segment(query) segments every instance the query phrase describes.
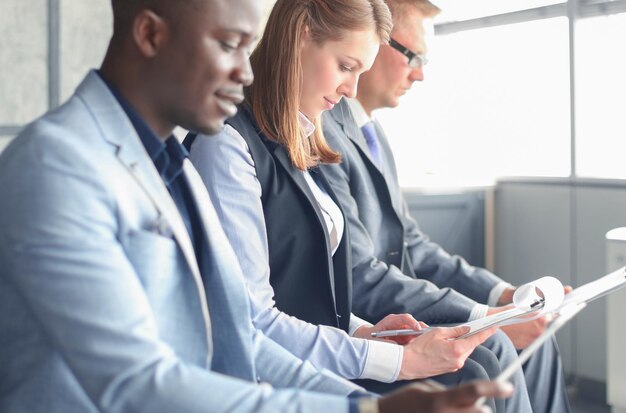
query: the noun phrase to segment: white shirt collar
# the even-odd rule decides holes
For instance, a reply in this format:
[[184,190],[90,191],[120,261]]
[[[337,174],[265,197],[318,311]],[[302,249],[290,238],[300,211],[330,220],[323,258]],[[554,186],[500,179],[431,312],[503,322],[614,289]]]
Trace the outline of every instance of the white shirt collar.
[[299,117],[299,122],[304,132],[306,137],[308,137],[312,135],[315,130],[315,126],[303,113],[299,111],[298,113]]
[[355,98],[346,98],[349,107],[359,128],[363,127],[366,124],[373,120],[367,114],[361,103]]

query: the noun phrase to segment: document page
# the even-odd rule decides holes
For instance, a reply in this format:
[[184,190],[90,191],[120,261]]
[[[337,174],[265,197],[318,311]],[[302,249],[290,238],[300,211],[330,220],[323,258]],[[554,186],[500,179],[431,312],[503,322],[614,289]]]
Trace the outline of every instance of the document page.
[[604,296],[625,286],[626,286],[626,267],[623,267],[598,279],[577,288],[565,296],[562,307],[574,303],[590,302],[591,301]]
[[511,324],[529,321],[535,319],[553,311],[562,305],[564,297],[564,291],[563,286],[559,280],[553,277],[543,277],[537,280],[519,287],[514,294],[513,299],[513,307],[508,310],[463,324],[462,325],[470,328],[469,332],[458,338],[465,338],[485,329],[496,326],[503,326]]

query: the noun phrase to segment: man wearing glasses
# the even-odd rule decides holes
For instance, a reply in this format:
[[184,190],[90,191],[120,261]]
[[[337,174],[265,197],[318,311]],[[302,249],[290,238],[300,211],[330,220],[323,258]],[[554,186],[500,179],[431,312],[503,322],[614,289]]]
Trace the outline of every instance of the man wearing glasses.
[[[394,158],[383,130],[371,116],[374,109],[398,107],[400,98],[415,82],[424,80],[423,66],[428,62],[425,57],[424,20],[435,16],[440,10],[427,0],[387,0],[395,22],[390,44],[381,47],[373,66],[360,78],[356,99],[345,99],[324,115],[324,133],[331,146],[342,154],[342,164],[322,166],[345,212],[352,237],[353,293],[353,309],[360,317],[375,321],[390,313],[416,313],[421,305],[415,278],[426,279],[441,288],[452,288],[481,304],[471,309],[470,320],[498,311],[495,307],[510,304],[515,288],[485,269],[472,267],[460,257],[450,255],[421,232],[409,213],[398,182]],[[524,372],[531,404],[535,412],[569,412],[569,408],[558,350],[554,342],[549,342],[526,364]],[[544,318],[503,329],[508,338],[500,332],[484,344],[494,351],[503,363],[502,354],[510,354],[512,344],[518,349],[526,348],[544,329],[548,321]],[[374,301],[388,305],[369,305],[374,294],[385,295]]]

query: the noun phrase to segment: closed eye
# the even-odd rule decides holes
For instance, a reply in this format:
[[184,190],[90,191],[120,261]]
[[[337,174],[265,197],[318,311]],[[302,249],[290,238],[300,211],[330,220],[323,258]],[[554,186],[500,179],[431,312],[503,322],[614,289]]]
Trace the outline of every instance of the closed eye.
[[238,47],[238,46],[224,41],[220,41],[220,44],[223,50],[229,52],[235,51]]

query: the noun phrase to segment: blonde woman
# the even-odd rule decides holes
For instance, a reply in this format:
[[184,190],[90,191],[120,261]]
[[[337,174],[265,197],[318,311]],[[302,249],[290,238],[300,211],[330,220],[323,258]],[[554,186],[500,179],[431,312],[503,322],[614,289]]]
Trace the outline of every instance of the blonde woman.
[[[460,328],[436,329],[413,340],[400,341],[404,346],[395,343],[369,340],[373,331],[397,328],[421,328],[425,325],[408,315],[390,315],[374,326],[352,314],[350,243],[342,213],[317,166],[321,163],[337,163],[341,157],[326,144],[320,124],[321,113],[332,108],[343,97],[355,95],[359,76],[371,67],[380,46],[388,41],[391,25],[389,10],[382,0],[278,0],[269,18],[264,34],[250,59],[256,80],[245,92],[245,103],[219,136],[190,135],[187,140],[192,159],[209,190],[223,225],[243,269],[253,305],[255,326],[299,357],[350,379],[367,378],[383,382],[430,377],[463,369],[461,373],[444,375],[438,379],[447,384],[457,384],[464,379],[487,378],[498,370],[497,359],[487,350],[481,347],[483,366],[473,360],[465,361],[475,348],[494,332],[490,330],[466,340],[448,341],[464,332]],[[449,290],[440,290],[423,281],[424,309],[432,313],[442,300],[468,300]]]

